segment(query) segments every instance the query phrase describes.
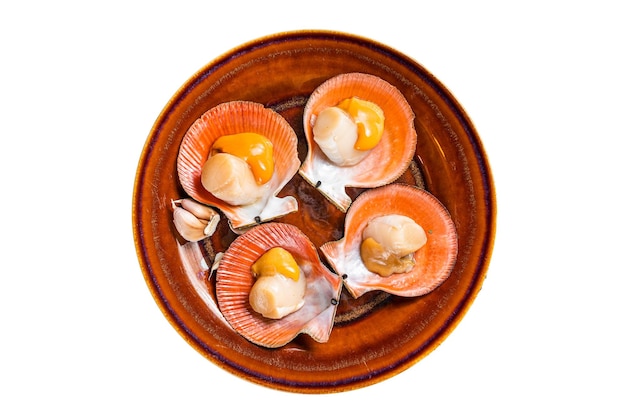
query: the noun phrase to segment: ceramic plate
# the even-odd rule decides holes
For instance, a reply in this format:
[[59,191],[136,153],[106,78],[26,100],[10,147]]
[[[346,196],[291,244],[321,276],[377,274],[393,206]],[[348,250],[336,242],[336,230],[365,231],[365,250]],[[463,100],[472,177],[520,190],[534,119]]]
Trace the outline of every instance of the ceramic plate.
[[[214,60],[190,78],[168,102],[152,128],[139,161],[133,199],[133,228],[138,257],[148,287],[165,316],[186,341],[209,360],[237,376],[264,386],[292,392],[321,393],[344,391],[377,383],[405,370],[436,348],[457,325],[474,300],[485,277],[494,242],[496,209],[493,183],[487,159],[478,135],[464,110],[446,88],[422,66],[407,56],[378,42],[347,34],[321,31],[300,31],[273,35],[247,43]],[[344,290],[339,303],[334,327],[327,343],[318,343],[303,334],[279,349],[262,348],[249,342],[231,329],[222,316],[216,303],[214,283],[208,271],[216,253],[223,252],[235,237],[223,220],[213,236],[198,243],[186,243],[179,238],[172,222],[171,201],[186,197],[177,179],[176,162],[181,140],[190,125],[207,110],[225,101],[246,100],[261,103],[283,115],[298,134],[300,160],[307,152],[302,125],[303,107],[312,91],[330,77],[347,72],[362,72],[375,75],[395,85],[404,95],[415,112],[418,141],[412,165],[398,181],[414,184],[427,189],[447,207],[458,230],[459,254],[453,273],[442,285],[426,296],[403,298],[376,292],[354,299]],[[344,216],[297,174],[283,191],[299,199],[300,210],[279,220],[299,226],[316,245],[341,237]],[[349,190],[350,195],[355,196],[362,190]]]

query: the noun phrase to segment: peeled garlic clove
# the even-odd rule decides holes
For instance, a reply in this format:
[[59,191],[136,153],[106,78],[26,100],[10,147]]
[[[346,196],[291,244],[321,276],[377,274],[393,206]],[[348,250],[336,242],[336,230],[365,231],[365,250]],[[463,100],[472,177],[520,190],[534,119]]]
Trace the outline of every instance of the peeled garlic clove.
[[219,213],[210,207],[203,205],[191,199],[183,199],[172,202],[173,208],[173,222],[180,235],[187,241],[194,242],[201,240],[212,235],[215,231],[220,220]]

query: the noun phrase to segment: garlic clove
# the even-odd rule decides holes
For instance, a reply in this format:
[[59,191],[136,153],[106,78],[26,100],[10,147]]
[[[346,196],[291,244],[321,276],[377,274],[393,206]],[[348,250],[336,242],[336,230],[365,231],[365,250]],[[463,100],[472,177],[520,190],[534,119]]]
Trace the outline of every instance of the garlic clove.
[[195,215],[197,218],[208,220],[219,213],[213,208],[198,202],[190,198],[185,198],[174,201],[175,204],[180,204],[181,207]]
[[196,242],[212,235],[215,231],[220,220],[220,216],[217,211],[190,198],[172,201],[173,213],[173,222],[180,235],[186,240],[192,242]]
[[220,220],[220,216],[216,214],[208,221],[206,226],[203,231],[205,236],[205,237],[209,237],[213,235],[214,234],[216,230]]

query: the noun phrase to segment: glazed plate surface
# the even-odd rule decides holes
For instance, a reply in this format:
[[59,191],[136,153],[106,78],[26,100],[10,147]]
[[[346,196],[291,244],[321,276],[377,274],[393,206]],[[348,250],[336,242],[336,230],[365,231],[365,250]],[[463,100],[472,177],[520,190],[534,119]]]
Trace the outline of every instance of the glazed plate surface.
[[[404,54],[378,42],[343,33],[320,31],[301,31],[277,34],[249,42],[215,59],[186,81],[164,108],[150,131],[138,165],[133,198],[133,227],[138,258],[148,287],[166,318],[186,341],[209,360],[239,377],[270,388],[294,392],[321,393],[344,391],[367,386],[389,378],[410,367],[438,346],[457,325],[473,302],[485,278],[494,242],[496,209],[493,181],[485,152],[475,129],[462,107],[444,86],[422,66]],[[354,299],[344,290],[342,294],[329,341],[320,344],[303,334],[279,349],[269,349],[252,344],[234,331],[222,317],[216,302],[214,278],[209,272],[215,255],[225,250],[235,237],[224,219],[213,236],[197,243],[187,243],[179,237],[172,222],[171,201],[186,197],[177,178],[176,163],[180,143],[189,126],[207,110],[225,101],[246,100],[261,103],[283,115],[298,134],[300,160],[305,157],[307,150],[302,123],[303,109],[308,97],[315,88],[330,77],[349,72],[362,72],[375,75],[398,87],[416,113],[415,126],[418,136],[413,163],[398,181],[423,187],[437,197],[450,212],[458,232],[459,250],[457,262],[449,278],[430,294],[413,298],[403,298],[376,292]],[[297,174],[280,193],[297,196],[300,210],[277,220],[298,226],[317,246],[342,236],[344,215]],[[355,198],[362,190],[351,189],[347,192]]]

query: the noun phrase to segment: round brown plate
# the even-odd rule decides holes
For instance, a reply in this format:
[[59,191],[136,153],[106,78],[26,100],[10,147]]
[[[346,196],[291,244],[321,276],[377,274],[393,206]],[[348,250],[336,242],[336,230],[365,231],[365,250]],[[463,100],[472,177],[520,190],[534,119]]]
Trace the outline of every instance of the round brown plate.
[[[485,277],[494,242],[496,209],[493,182],[485,152],[473,125],[457,101],[438,80],[412,59],[380,43],[348,34],[322,31],[299,31],[274,35],[245,44],[211,62],[186,82],[167,104],[154,125],[144,147],[136,174],[133,205],[134,237],[138,256],[148,287],[165,316],[187,342],[207,358],[228,371],[245,379],[269,387],[292,392],[319,393],[343,391],[370,385],[388,378],[408,368],[436,348],[457,325],[475,298]],[[199,243],[185,243],[177,234],[172,222],[171,201],[185,197],[177,178],[176,165],[178,149],[185,131],[203,112],[220,103],[233,100],[256,101],[281,113],[299,135],[299,154],[302,161],[307,150],[302,127],[303,108],[310,93],[327,78],[346,72],[364,72],[380,77],[394,85],[403,93],[415,112],[418,137],[413,166],[398,181],[425,187],[447,207],[456,225],[459,239],[459,255],[451,276],[433,292],[417,298],[402,298],[376,292],[354,300],[344,291],[340,300],[333,330],[328,343],[318,343],[303,334],[282,348],[270,349],[254,345],[232,330],[222,317],[215,299],[214,283],[208,271],[215,255],[225,249],[234,237],[223,220],[213,237]],[[298,198],[300,210],[279,220],[299,226],[316,245],[340,238],[343,230],[343,215],[297,174],[282,192]],[[361,190],[349,190],[355,197]]]

